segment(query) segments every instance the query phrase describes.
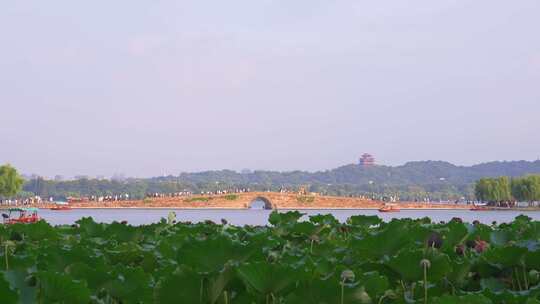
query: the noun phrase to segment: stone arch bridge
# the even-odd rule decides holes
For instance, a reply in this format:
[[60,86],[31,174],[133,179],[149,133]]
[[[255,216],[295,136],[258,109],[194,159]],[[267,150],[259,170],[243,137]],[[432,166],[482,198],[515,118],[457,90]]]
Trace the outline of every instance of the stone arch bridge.
[[[380,208],[383,204],[383,202],[354,197],[347,197],[325,196],[314,194],[301,195],[297,193],[265,192],[247,192],[245,193],[235,193],[219,195],[196,195],[184,197],[175,197],[149,198],[142,200],[107,202],[84,202],[72,204],[73,207],[94,207],[101,208],[105,207],[158,208],[191,208],[235,209],[249,209],[255,201],[263,201],[265,209],[353,209]],[[404,203],[400,205],[404,208],[460,208],[452,204],[453,205],[436,205],[421,203]]]

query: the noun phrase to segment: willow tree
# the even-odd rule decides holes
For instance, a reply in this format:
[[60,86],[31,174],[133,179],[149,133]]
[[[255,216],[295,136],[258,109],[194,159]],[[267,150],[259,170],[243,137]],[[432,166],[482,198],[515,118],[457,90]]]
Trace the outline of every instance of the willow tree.
[[6,165],[0,166],[0,197],[10,197],[16,195],[22,188],[23,182],[23,178],[19,174],[15,168],[8,164]]
[[520,178],[516,178],[512,180],[511,185],[512,194],[518,201],[527,202],[531,205],[536,201],[540,201],[540,175],[532,175]]
[[510,182],[508,177],[501,177],[497,178],[483,178],[478,181],[475,186],[475,193],[478,200],[487,202],[494,203],[508,202],[512,200],[512,194],[510,188]]

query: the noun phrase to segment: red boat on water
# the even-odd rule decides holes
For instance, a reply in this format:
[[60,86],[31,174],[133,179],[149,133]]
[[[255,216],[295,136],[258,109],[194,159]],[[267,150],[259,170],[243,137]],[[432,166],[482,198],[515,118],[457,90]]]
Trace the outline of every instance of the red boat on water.
[[[39,208],[11,208],[8,210],[8,214],[2,214],[4,224],[29,223],[34,223],[40,220],[37,214]],[[18,213],[18,217],[17,215],[12,213]]]
[[50,210],[59,211],[65,211],[73,209],[68,205],[70,204],[66,203],[56,202],[54,207],[51,207]]
[[399,206],[396,204],[390,204],[386,203],[385,205],[380,208],[379,207],[379,212],[399,212],[400,210]]

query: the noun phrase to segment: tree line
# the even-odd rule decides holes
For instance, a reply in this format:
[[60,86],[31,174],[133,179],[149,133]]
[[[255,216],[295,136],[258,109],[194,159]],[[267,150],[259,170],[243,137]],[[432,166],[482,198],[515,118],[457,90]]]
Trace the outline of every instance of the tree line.
[[506,176],[495,178],[483,178],[477,181],[475,185],[475,194],[478,200],[494,205],[502,205],[508,203],[512,203],[517,201],[522,202],[529,202],[529,205],[533,205],[534,202],[540,201],[540,175],[530,175],[522,177],[514,178],[504,177]]
[[[385,196],[391,196],[410,201],[465,200],[469,201],[478,200],[495,204],[518,201],[531,202],[540,201],[540,175],[530,175],[522,177],[512,177],[480,178],[476,183],[466,184],[456,184],[446,181],[438,180],[432,183],[413,182],[401,184],[386,183],[382,180],[366,183],[351,183],[342,181],[335,183],[324,183],[316,181],[309,183],[302,183],[303,179],[292,181],[278,181],[272,178],[266,179],[260,179],[262,172],[253,172],[246,175],[258,175],[258,181],[254,181],[250,178],[237,180],[229,179],[231,172],[221,170],[221,180],[214,175],[216,171],[193,174],[182,174],[176,177],[172,176],[141,179],[130,178],[123,180],[92,179],[84,178],[75,180],[61,181],[48,180],[41,177],[27,180],[23,180],[15,168],[9,165],[0,166],[0,198],[40,196],[45,199],[51,197],[57,200],[61,200],[70,197],[98,196],[128,194],[133,199],[141,199],[150,193],[172,193],[186,191],[194,193],[209,192],[214,192],[218,190],[247,189],[254,191],[279,191],[284,188],[293,191],[301,187],[307,186],[308,191],[325,195],[348,196],[361,196],[381,199]],[[443,171],[437,175],[443,175]]]

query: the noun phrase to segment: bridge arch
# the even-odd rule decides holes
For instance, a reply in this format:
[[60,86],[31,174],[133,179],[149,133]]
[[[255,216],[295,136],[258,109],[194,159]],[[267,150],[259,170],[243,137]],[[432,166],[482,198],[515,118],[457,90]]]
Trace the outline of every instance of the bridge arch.
[[[272,203],[268,198],[262,196],[258,196],[253,199],[252,199],[248,205],[248,209],[262,209],[269,210],[274,209],[274,205]],[[259,205],[258,202],[259,202],[263,203]]]

